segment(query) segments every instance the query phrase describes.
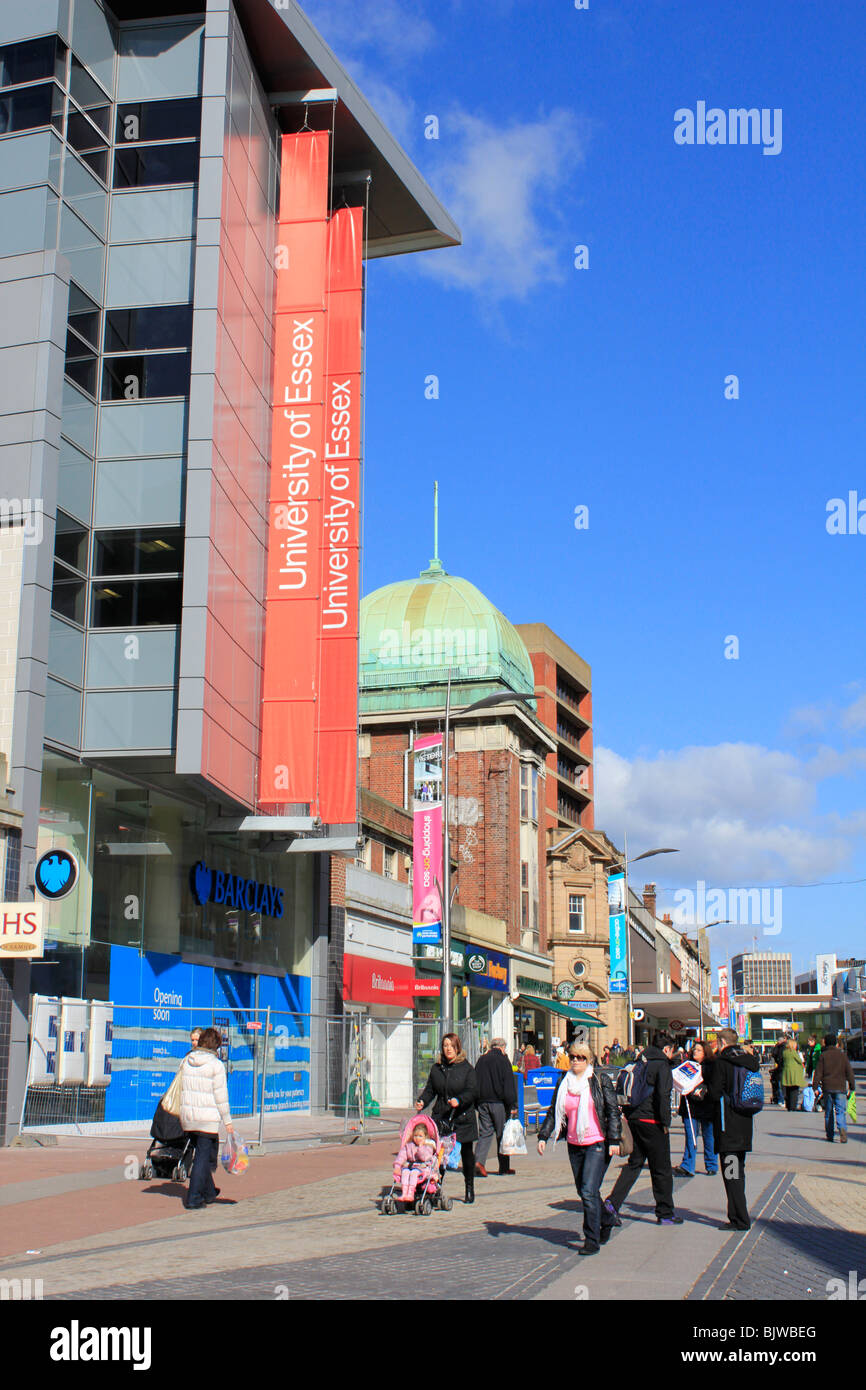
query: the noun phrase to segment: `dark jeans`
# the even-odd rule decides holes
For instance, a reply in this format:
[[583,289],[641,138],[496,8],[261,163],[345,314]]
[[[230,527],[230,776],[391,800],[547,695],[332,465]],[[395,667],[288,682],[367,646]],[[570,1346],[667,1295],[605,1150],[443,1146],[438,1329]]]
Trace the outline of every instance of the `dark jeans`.
[[585,1243],[600,1246],[601,1214],[600,1186],[607,1166],[604,1143],[599,1142],[591,1145],[567,1145],[576,1188],[583,1205],[583,1230]]
[[780,1079],[781,1077],[781,1066],[774,1066],[770,1072],[771,1098],[773,1103],[780,1103],[782,1098],[781,1091],[782,1091]]
[[[674,1215],[673,1188],[669,1135],[664,1133],[660,1125],[635,1120],[630,1126],[633,1137],[634,1147],[627,1164],[621,1171],[608,1200],[618,1212],[640,1174],[645,1162],[649,1163],[656,1217],[660,1219],[670,1218]],[[602,1226],[614,1224],[603,1210]]]
[[719,1152],[720,1167],[727,1198],[728,1219],[733,1226],[742,1230],[749,1229],[751,1224],[745,1196],[745,1174],[746,1152]]
[[190,1135],[194,1142],[194,1155],[186,1204],[187,1208],[199,1207],[215,1200],[217,1194],[211,1171],[217,1167],[219,1145],[218,1136],[206,1133],[196,1132]]
[[786,1109],[789,1111],[796,1111],[798,1102],[799,1092],[799,1087],[795,1086],[784,1086]]

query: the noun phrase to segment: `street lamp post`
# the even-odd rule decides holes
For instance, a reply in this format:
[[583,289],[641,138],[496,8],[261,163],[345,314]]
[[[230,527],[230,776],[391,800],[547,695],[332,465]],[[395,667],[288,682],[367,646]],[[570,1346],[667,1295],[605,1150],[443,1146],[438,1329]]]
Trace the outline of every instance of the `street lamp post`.
[[629,924],[628,869],[629,862],[635,862],[661,854],[680,852],[676,848],[661,848],[644,852],[630,861],[628,857],[628,850],[627,833],[624,833],[624,902],[626,941],[627,945],[628,1015],[628,1043],[630,1048],[634,1044],[633,993],[632,970],[631,935]]
[[[730,918],[712,922],[713,923],[694,924],[697,929],[696,941],[698,954],[699,968],[699,1003],[701,1036],[704,1037],[703,981],[702,961],[700,935],[701,931],[705,931],[710,927],[721,925],[730,924]],[[680,935],[689,941],[691,939],[688,933],[684,931]]]
[[[443,858],[441,904],[442,910],[443,990],[444,997],[441,1006],[442,1034],[452,1031],[453,1019],[453,991],[451,957],[451,895],[450,882],[451,876],[449,810],[449,759],[452,668],[449,666],[446,693],[443,760]],[[502,691],[484,697],[461,711],[464,715],[500,704],[521,701],[526,703],[535,696]]]

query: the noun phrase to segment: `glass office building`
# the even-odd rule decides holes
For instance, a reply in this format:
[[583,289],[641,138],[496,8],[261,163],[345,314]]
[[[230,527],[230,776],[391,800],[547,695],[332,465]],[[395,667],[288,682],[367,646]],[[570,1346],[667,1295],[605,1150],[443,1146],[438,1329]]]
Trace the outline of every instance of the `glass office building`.
[[[244,997],[257,998],[258,978],[292,979],[297,999],[324,1015],[337,1003],[328,963],[328,860],[313,837],[256,824],[273,356],[274,273],[281,134],[307,123],[332,132],[333,198],[368,199],[367,258],[457,243],[454,225],[297,6],[261,0],[212,0],[196,12],[170,0],[33,0],[3,9],[0,23],[0,582],[20,598],[0,639],[0,729],[16,821],[5,898],[30,898],[35,860],[48,847],[70,848],[81,866],[75,894],[49,906],[45,964],[3,965],[0,980],[0,1121],[14,1114],[26,1040],[28,992],[112,998],[113,951],[174,958],[252,977]],[[256,891],[231,905],[197,901],[191,871],[202,861],[220,872],[279,889],[283,915],[269,915]],[[354,826],[335,827],[350,842]]]

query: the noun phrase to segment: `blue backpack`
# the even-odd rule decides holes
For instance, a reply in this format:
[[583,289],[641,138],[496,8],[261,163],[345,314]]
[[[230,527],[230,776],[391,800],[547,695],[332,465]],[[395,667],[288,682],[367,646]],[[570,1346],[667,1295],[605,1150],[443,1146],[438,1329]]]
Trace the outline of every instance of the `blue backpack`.
[[753,1115],[759,1113],[764,1105],[764,1087],[763,1078],[760,1071],[751,1071],[742,1066],[733,1065],[733,1083],[731,1099],[732,1110],[741,1115]]
[[652,1094],[652,1087],[647,1081],[648,1064],[645,1057],[641,1057],[637,1062],[627,1065],[621,1070],[616,1082],[616,1092],[624,1107],[633,1109]]

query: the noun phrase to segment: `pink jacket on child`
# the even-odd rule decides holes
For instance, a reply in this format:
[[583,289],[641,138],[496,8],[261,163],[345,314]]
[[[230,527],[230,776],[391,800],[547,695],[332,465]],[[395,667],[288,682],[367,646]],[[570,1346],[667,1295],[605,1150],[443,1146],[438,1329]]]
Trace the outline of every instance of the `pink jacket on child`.
[[435,1156],[435,1147],[431,1142],[418,1145],[409,1140],[400,1150],[394,1162],[394,1171],[395,1177],[399,1177],[401,1169],[416,1164],[428,1164]]

